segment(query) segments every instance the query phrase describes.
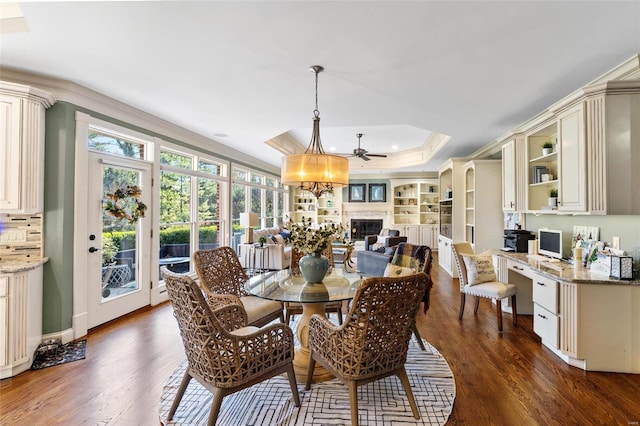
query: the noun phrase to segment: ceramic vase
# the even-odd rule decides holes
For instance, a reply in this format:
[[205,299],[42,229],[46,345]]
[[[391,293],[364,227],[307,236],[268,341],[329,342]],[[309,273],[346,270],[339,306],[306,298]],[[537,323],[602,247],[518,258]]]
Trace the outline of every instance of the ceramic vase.
[[299,261],[299,267],[303,276],[308,283],[321,283],[325,275],[329,268],[330,264],[328,259],[319,253],[315,253],[313,254],[304,256]]

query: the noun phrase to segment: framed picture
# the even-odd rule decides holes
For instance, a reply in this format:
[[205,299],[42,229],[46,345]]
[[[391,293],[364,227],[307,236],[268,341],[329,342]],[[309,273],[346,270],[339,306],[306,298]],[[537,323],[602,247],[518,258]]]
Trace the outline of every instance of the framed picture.
[[349,184],[349,202],[365,202],[365,190],[366,184]]
[[386,183],[373,183],[369,185],[369,202],[386,202]]

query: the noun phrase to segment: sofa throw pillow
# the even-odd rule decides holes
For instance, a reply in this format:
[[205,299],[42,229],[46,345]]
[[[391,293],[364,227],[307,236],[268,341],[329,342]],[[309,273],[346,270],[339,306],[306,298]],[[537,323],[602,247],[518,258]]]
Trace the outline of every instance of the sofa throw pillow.
[[414,269],[409,267],[404,267],[392,264],[393,263],[388,263],[383,274],[384,277],[398,277],[412,275],[416,273]]
[[487,255],[479,254],[481,255],[462,254],[462,255],[467,272],[467,284],[471,286],[485,282],[496,281],[496,276],[491,255]]

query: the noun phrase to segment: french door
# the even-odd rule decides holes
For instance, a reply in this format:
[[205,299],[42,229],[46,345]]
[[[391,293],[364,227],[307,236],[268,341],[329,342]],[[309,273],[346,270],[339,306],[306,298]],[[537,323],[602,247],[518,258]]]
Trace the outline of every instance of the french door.
[[88,252],[87,307],[87,326],[91,328],[150,304],[150,250],[151,246],[150,217],[141,217],[146,215],[145,206],[150,206],[151,194],[151,165],[143,161],[117,157],[98,152],[89,152],[87,225],[86,248]]

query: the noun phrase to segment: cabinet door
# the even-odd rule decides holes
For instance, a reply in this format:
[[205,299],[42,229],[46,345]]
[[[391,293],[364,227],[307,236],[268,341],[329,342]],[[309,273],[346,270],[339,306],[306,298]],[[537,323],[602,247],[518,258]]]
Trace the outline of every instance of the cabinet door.
[[512,212],[516,210],[516,173],[515,164],[516,160],[515,145],[515,141],[511,141],[503,146],[502,151],[502,210],[506,212]]
[[558,121],[559,143],[559,159],[559,200],[558,211],[586,211],[586,147],[584,123],[584,104],[582,103],[559,115]]
[[420,229],[420,244],[429,246],[429,247],[433,248],[432,241],[433,243],[433,226],[429,225],[425,226],[421,226]]
[[4,96],[0,96],[0,162],[3,166],[0,170],[0,212],[4,211],[11,212],[20,210],[20,140],[20,99]]
[[413,244],[419,244],[420,242],[419,228],[417,225],[413,226],[414,225],[409,225],[405,227],[405,234],[407,237],[407,242]]

